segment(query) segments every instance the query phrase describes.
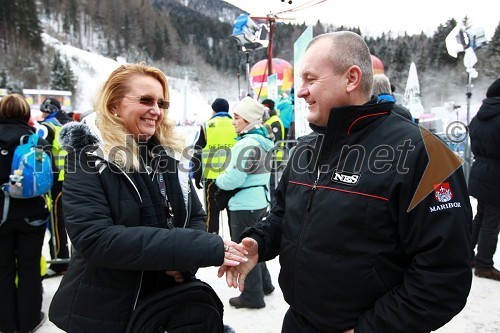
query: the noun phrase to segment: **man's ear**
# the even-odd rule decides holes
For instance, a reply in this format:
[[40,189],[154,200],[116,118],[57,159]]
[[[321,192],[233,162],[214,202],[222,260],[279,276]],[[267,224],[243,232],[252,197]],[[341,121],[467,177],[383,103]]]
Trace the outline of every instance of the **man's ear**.
[[361,69],[358,66],[354,65],[348,69],[346,76],[347,78],[347,83],[346,90],[347,92],[351,92],[355,90],[361,83],[362,73]]

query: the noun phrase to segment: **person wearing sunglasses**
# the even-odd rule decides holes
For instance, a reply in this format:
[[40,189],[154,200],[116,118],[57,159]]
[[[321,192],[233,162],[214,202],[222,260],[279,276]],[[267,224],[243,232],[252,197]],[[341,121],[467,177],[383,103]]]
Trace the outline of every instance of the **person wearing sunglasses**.
[[114,70],[99,91],[94,104],[96,119],[94,124],[73,123],[66,126],[61,133],[62,142],[68,151],[66,173],[63,191],[63,210],[66,218],[67,230],[75,251],[68,269],[50,305],[49,319],[63,331],[108,332],[124,332],[135,308],[146,298],[168,288],[194,279],[198,267],[238,264],[246,259],[238,245],[206,231],[206,215],[189,178],[189,161],[182,154],[184,140],[176,134],[173,120],[168,117],[170,97],[167,79],[160,70],[142,63],[122,65]]

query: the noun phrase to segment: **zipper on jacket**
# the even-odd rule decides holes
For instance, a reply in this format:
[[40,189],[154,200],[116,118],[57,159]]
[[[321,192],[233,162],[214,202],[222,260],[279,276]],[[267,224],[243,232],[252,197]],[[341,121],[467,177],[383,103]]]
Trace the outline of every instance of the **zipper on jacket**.
[[122,171],[123,174],[128,180],[132,185],[135,190],[137,195],[138,195],[140,201],[142,204],[142,198],[138,189],[135,184],[130,177],[126,172]]
[[[299,248],[302,247],[302,241],[303,231],[308,220],[308,217],[310,210],[313,198],[316,192],[317,186],[319,179],[320,174],[320,170],[318,167],[317,172],[317,176],[314,182],[311,193],[308,198],[307,207],[304,213],[298,236],[298,238],[295,256],[296,257],[295,261],[299,263],[299,255],[300,253]],[[297,276],[295,278],[296,282],[298,280]],[[296,296],[296,289],[294,293]],[[295,271],[295,275],[297,275],[297,271],[296,273]]]
[[312,192],[311,195],[309,197],[306,211],[308,211],[309,212],[311,207],[313,198],[316,192],[317,186],[319,180],[320,174],[320,168],[318,168],[317,172],[317,176],[315,181],[314,182],[312,189],[311,188]]
[[190,197],[191,189],[189,185],[188,187],[187,200],[187,204],[185,210],[186,208],[186,215],[185,222],[183,227],[186,228],[189,220],[190,219],[191,203]]

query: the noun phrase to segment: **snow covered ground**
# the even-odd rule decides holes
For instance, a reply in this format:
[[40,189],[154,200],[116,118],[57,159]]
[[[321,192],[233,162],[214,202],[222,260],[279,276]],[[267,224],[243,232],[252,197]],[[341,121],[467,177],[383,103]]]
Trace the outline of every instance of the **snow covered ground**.
[[[228,305],[229,298],[240,295],[236,289],[228,288],[224,279],[217,278],[217,267],[202,268],[196,276],[207,282],[215,289],[225,306],[225,323],[234,328],[237,333],[280,333],[283,316],[288,308],[277,281],[280,268],[278,258],[266,263],[271,274],[276,290],[269,296],[265,297],[266,307],[262,309],[235,309]],[[464,309],[446,325],[435,332],[442,333],[500,333],[500,282],[474,276],[468,301]],[[60,282],[61,277],[48,279],[43,281],[44,291],[43,311],[47,314],[50,302]],[[62,332],[48,320],[38,332],[43,333],[53,333]],[[221,237],[230,239],[227,223],[227,219],[224,215],[224,223],[221,232]],[[494,258],[497,268],[500,267],[500,248]],[[471,202],[475,211],[476,203],[475,199],[471,198]],[[48,249],[44,249],[45,256],[48,257]]]

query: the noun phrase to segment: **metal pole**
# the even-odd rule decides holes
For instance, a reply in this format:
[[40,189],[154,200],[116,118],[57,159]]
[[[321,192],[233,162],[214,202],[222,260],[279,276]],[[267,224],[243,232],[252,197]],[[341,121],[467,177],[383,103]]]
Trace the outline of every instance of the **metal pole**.
[[[464,157],[465,161],[464,166],[464,174],[466,182],[468,185],[470,172],[472,162],[470,142],[469,135],[467,135],[466,138]],[[472,76],[468,71],[468,80],[466,96],[467,96],[467,105],[466,124],[468,129],[470,121],[470,111],[472,91]]]
[[467,125],[469,125],[470,119],[470,110],[472,91],[472,78],[470,73],[468,73],[468,80],[466,96],[467,96],[467,115],[466,122],[467,120]]
[[247,95],[250,96],[251,96],[250,91],[250,67],[249,56],[249,52],[247,51],[245,52],[246,56],[246,67],[247,85]]
[[268,56],[268,76],[272,75],[273,73],[272,63],[273,51],[273,40],[274,36],[275,18],[273,14],[269,14],[268,16],[269,24],[269,35]]
[[237,75],[238,87],[238,100],[242,99],[241,98],[241,94],[240,79],[240,71],[238,70],[236,74]]

